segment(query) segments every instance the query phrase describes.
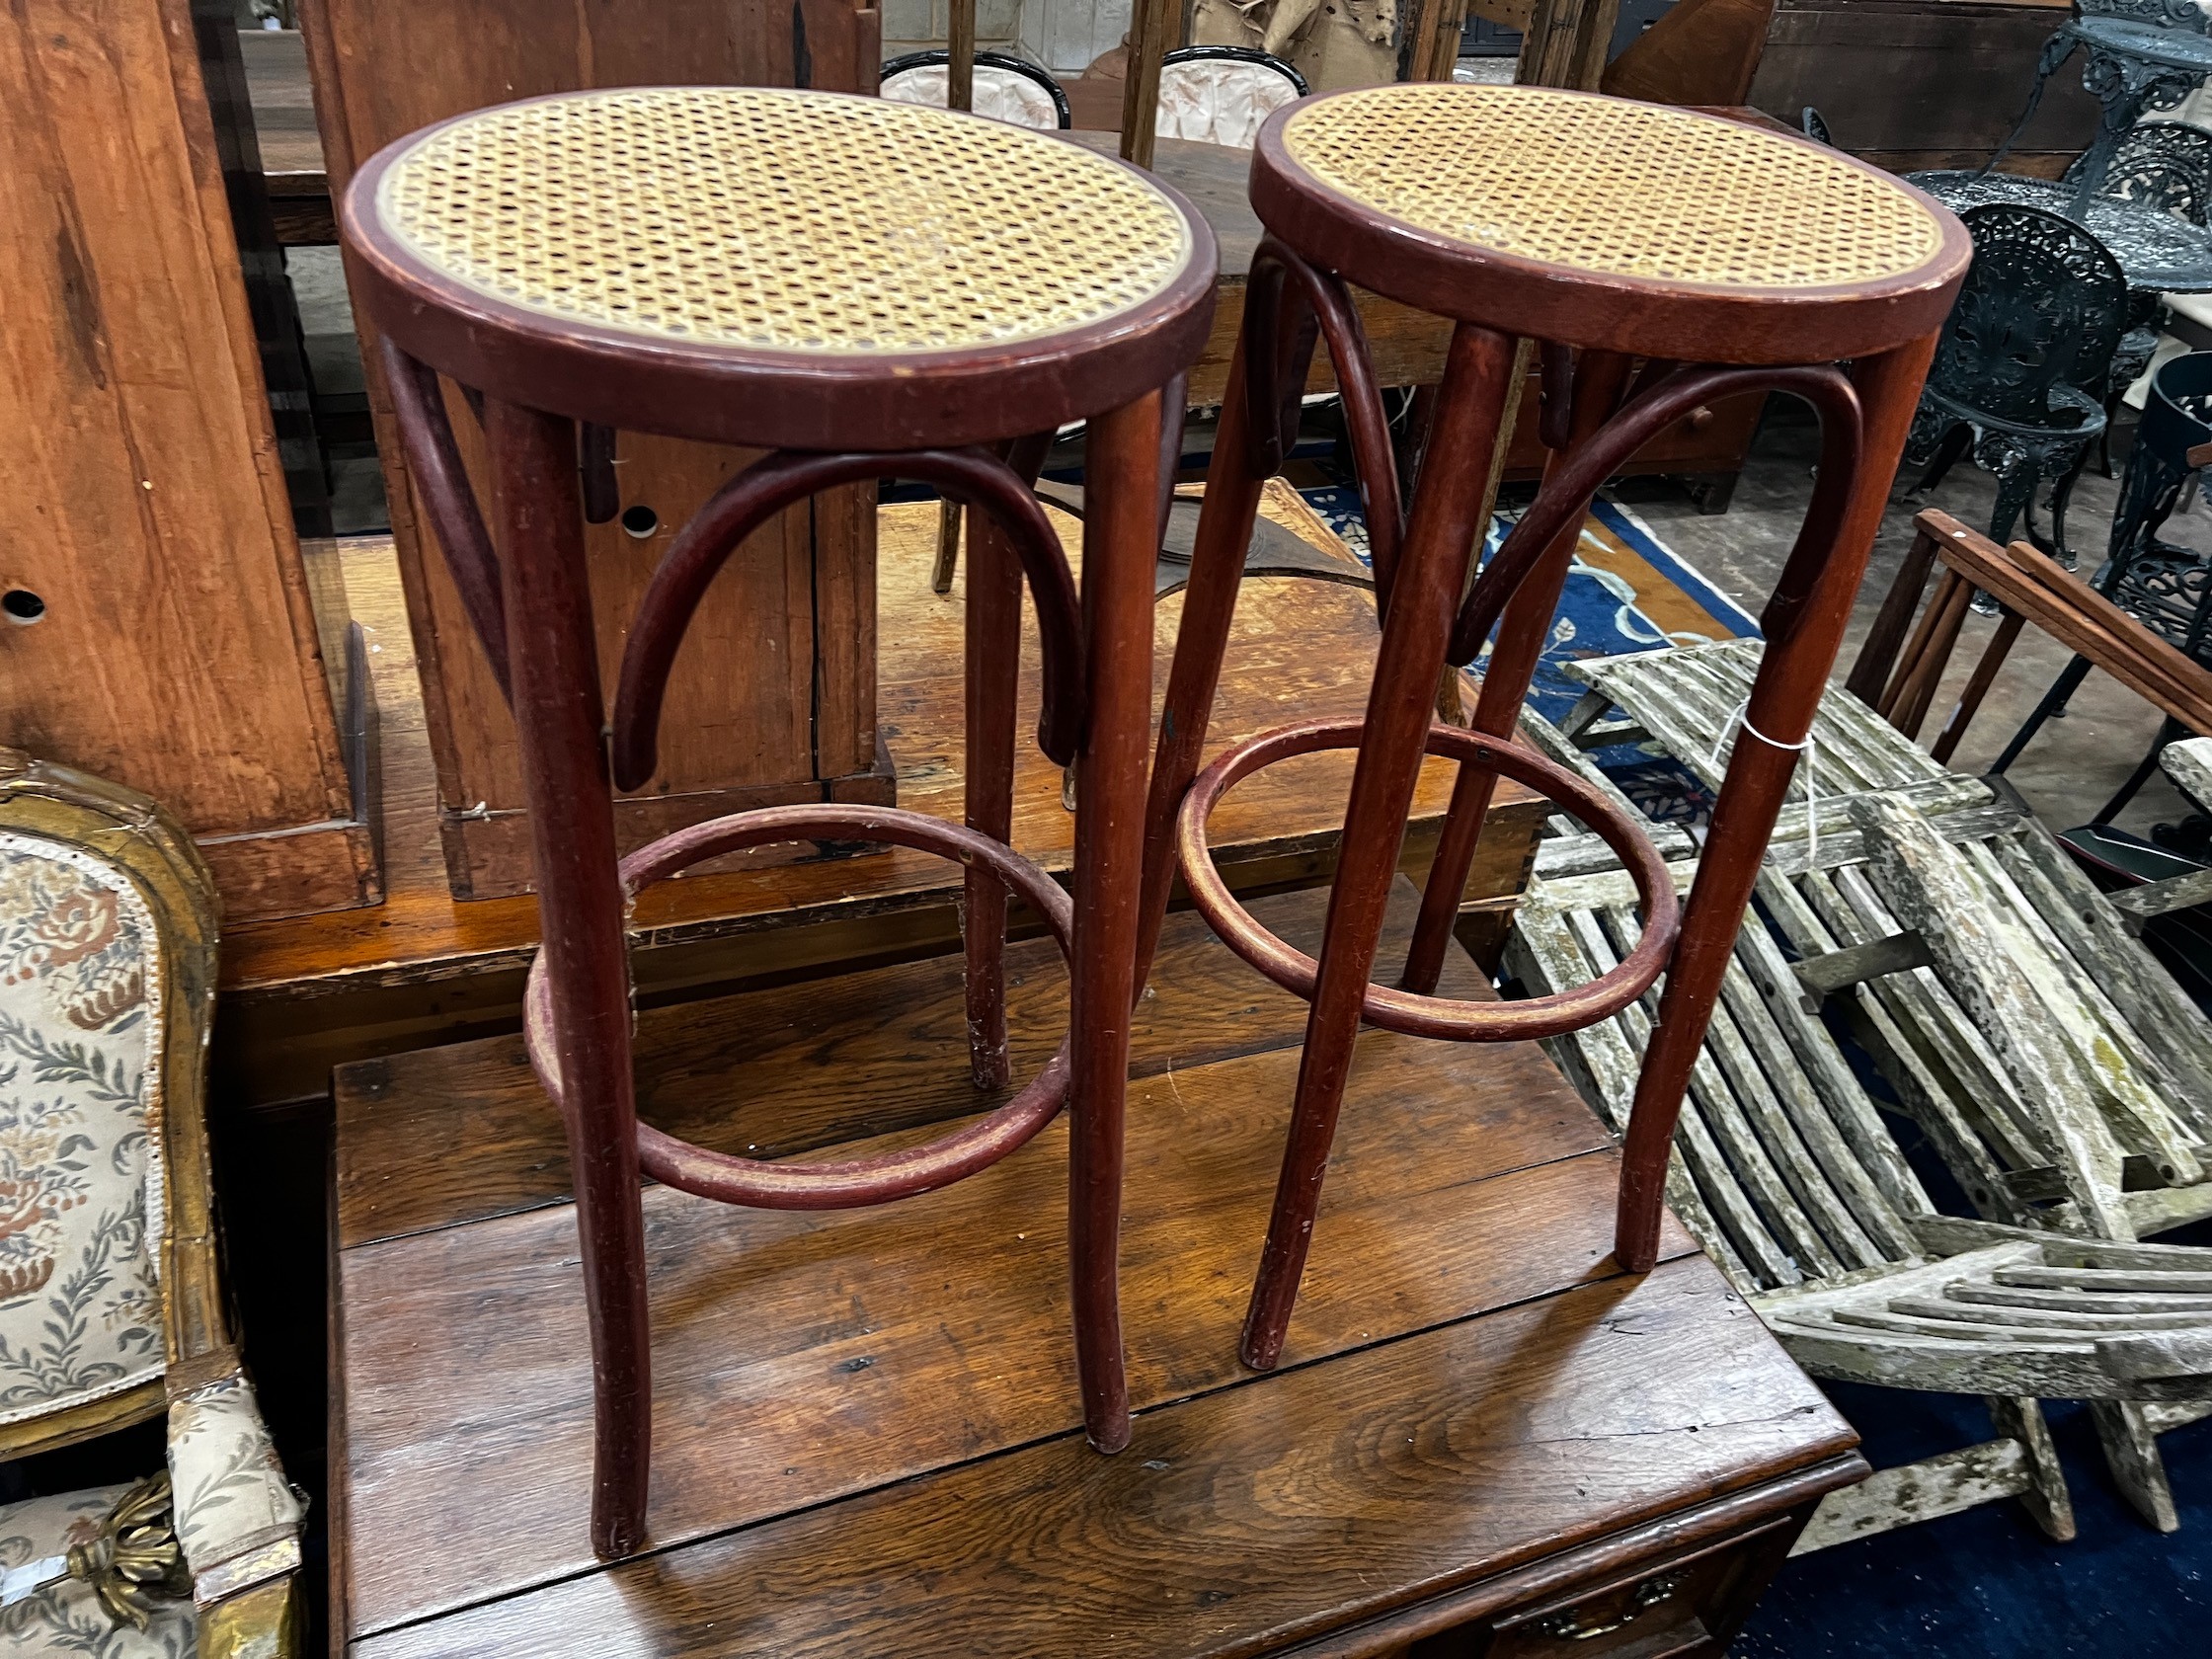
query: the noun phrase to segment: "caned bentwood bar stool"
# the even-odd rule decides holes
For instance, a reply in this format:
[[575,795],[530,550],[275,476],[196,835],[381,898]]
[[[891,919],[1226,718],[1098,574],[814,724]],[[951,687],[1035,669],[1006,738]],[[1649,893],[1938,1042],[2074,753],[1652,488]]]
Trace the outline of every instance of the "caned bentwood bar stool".
[[[928,1191],[986,1167],[1028,1142],[1066,1102],[1071,1112],[1070,1246],[1078,1367],[1091,1441],[1112,1452],[1129,1436],[1115,1276],[1126,1058],[1134,985],[1162,419],[1159,389],[1193,360],[1207,336],[1218,255],[1206,223],[1181,198],[1126,165],[993,120],[892,102],[767,89],[659,88],[548,97],[472,113],[394,143],[361,169],[343,204],[356,294],[375,323],[408,458],[468,612],[514,714],[525,775],[544,941],[526,994],[532,1064],[564,1114],[574,1173],[597,1394],[592,1538],[602,1557],[630,1551],[643,1536],[650,1443],[648,1321],[639,1174],[732,1204],[804,1210],[861,1206]],[[734,849],[811,837],[901,844],[962,862],[972,1066],[982,1086],[1006,1081],[1001,949],[1008,889],[1039,910],[1071,960],[1070,1034],[1054,1060],[1010,1104],[924,1146],[867,1160],[762,1163],[676,1142],[635,1119],[623,909],[638,888]],[[638,788],[654,773],[661,700],[690,616],[722,563],[769,515],[830,486],[892,475],[928,482],[982,510],[967,603],[967,828],[889,809],[813,804],[743,813],[668,835],[617,862],[609,787]],[[673,538],[635,612],[610,712],[603,709],[581,531],[579,423],[771,450],[728,482]],[[1079,778],[1072,900],[1008,847],[1022,580],[1040,616],[1046,681],[1039,745]],[[1092,500],[1082,594],[1029,486],[1056,426],[1088,418]],[[461,464],[437,374],[457,382],[482,425],[492,475],[489,530]]]
[[[1935,341],[1970,258],[1966,235],[1948,212],[1887,176],[1811,142],[1674,110],[1562,91],[1401,84],[1325,96],[1278,111],[1259,134],[1251,198],[1268,231],[1255,255],[1176,648],[1148,808],[1141,962],[1148,962],[1177,861],[1211,925],[1247,963],[1311,1003],[1288,1146],[1242,1340],[1246,1363],[1264,1370],[1278,1360],[1309,1240],[1359,1023],[1451,1040],[1517,1040],[1575,1030],[1613,1013],[1669,973],[1625,1146],[1617,1256],[1632,1272],[1654,1262],[1670,1137],[1741,916],[1859,582]],[[1760,389],[1785,391],[1814,405],[1825,434],[1811,510],[1762,620],[1769,642],[1685,912],[1646,837],[1568,773],[1510,741],[1594,490],[1645,439],[1698,404]],[[1365,721],[1297,725],[1251,739],[1196,774],[1259,488],[1289,443],[1316,330],[1331,352],[1354,437],[1384,631]],[[1599,982],[1532,1002],[1454,1002],[1433,993],[1496,775],[1539,786],[1606,836],[1634,871],[1645,910],[1641,940]],[[1263,931],[1226,892],[1207,853],[1206,818],[1224,792],[1258,768],[1293,754],[1349,747],[1359,750],[1319,964]],[[1409,514],[1400,514],[1394,458],[1347,282],[1457,321]],[[1540,350],[1548,467],[1537,500],[1469,589],[1465,582],[1494,442],[1514,380],[1518,337]],[[1459,760],[1458,783],[1400,989],[1371,985],[1383,909],[1424,752]],[[1470,731],[1430,721],[1444,664],[1468,665],[1502,617]]]

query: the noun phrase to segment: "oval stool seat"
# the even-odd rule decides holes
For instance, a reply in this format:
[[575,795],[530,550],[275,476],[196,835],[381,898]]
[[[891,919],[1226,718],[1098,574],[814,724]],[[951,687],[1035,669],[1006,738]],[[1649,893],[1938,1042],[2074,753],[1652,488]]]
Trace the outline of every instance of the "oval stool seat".
[[1847,358],[1939,327],[1968,249],[1952,218],[1897,178],[1809,140],[1685,110],[1546,88],[1402,82],[1299,104],[1263,130],[1254,154],[1252,203],[1269,230],[1348,279],[1434,313],[1554,342],[1659,358],[1709,358],[1717,333],[1735,363]]
[[[896,101],[768,88],[642,88],[539,98],[459,116],[379,152],[347,190],[344,207],[361,297],[378,326],[407,353],[483,391],[609,427],[790,448],[890,449],[1002,439],[1009,404],[1040,424],[1094,416],[1158,387],[1160,361],[1195,356],[1209,325],[1217,254],[1204,220],[1173,193],[1128,165],[1004,123]],[[593,373],[616,356],[620,375]]]

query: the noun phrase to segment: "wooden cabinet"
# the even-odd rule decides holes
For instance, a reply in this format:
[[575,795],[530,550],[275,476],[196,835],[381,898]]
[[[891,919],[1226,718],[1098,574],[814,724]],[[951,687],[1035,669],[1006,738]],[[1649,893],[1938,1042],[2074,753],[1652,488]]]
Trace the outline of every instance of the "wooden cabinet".
[[356,907],[379,897],[371,834],[353,801],[310,587],[293,525],[188,0],[118,7],[95,0],[20,0],[0,28],[0,743],[95,772],[162,800],[192,830],[215,871],[228,922]]
[[[669,689],[658,775],[616,805],[617,831],[625,849],[696,821],[756,807],[826,799],[891,802],[895,777],[876,736],[874,490],[866,486],[833,492],[792,509],[746,543],[714,585],[691,628]],[[838,0],[312,0],[302,13],[330,188],[341,195],[356,168],[382,146],[439,118],[512,99],[583,88],[657,83],[777,84],[873,91],[877,13]],[[487,898],[523,892],[530,877],[527,824],[514,729],[409,483],[371,348],[371,396],[436,764],[440,823],[449,879],[456,897]],[[618,436],[618,514],[588,529],[599,645],[610,690],[635,601],[671,538],[714,490],[750,458],[746,452],[626,433]],[[455,429],[481,486],[475,424],[454,398]]]
[[[1747,101],[1794,125],[1807,104],[1819,110],[1840,146],[1892,171],[1982,166],[2011,132],[2027,101],[2042,45],[2070,15],[2068,0],[1778,0]],[[2099,118],[2096,102],[2084,89],[2079,55],[2048,82],[2041,105],[2006,165],[2013,171],[2054,177],[2090,143]]]

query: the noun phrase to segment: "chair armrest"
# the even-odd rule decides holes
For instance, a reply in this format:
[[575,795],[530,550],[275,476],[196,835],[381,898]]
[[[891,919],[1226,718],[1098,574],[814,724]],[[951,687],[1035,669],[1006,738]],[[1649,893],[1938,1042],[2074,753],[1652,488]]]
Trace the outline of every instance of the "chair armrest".
[[194,1577],[195,1600],[203,1610],[258,1585],[296,1572],[301,1562],[299,1536],[305,1501],[284,1477],[249,1382],[234,1372],[172,1393],[167,1438],[177,1535]]
[[264,1583],[198,1610],[198,1659],[296,1659],[303,1649],[304,1613],[298,1576],[294,1574]]
[[2179,790],[2202,811],[2212,812],[2212,738],[2197,737],[2168,745],[2161,752],[2160,764]]

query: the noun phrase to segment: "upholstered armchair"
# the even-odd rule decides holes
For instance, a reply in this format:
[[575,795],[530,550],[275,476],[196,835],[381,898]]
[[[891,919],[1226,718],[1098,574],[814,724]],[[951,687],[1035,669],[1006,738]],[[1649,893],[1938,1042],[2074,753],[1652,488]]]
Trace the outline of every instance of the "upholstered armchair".
[[272,1659],[297,1651],[301,1499],[284,1478],[240,1361],[221,1289],[203,1107],[205,1057],[216,985],[216,912],[211,880],[189,836],[151,800],[92,777],[0,749],[0,1461],[69,1446],[159,1415],[167,1417],[167,1467],[135,1485],[45,1496],[0,1507],[0,1568],[7,1569],[0,1655],[149,1659]]

